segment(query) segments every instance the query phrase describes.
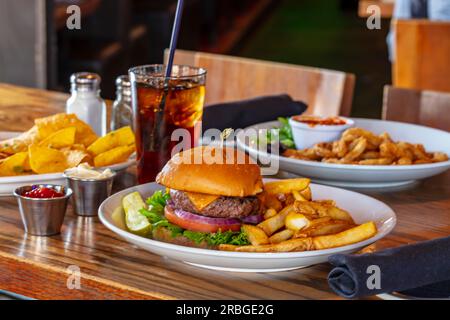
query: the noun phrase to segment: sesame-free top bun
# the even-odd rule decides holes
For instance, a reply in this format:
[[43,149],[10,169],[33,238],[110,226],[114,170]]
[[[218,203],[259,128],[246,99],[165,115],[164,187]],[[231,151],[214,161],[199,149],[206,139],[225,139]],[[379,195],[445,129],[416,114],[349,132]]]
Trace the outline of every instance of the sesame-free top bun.
[[179,153],[172,157],[159,174],[156,179],[157,182],[171,189],[183,191],[200,193],[223,196],[243,197],[256,195],[262,191],[263,185],[259,166],[245,153],[232,148],[207,147],[203,146],[187,150]]

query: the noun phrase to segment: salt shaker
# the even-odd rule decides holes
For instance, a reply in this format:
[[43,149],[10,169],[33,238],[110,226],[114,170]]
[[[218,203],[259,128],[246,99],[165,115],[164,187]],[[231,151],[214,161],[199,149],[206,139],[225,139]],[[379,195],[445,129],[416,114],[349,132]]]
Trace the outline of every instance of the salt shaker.
[[66,107],[66,112],[76,114],[79,119],[87,123],[95,132],[98,136],[102,136],[106,134],[106,105],[104,101],[100,96],[100,84],[101,80],[100,76],[94,73],[81,72],[73,74],[70,79],[71,83],[71,97],[67,100]]
[[128,75],[121,75],[116,80],[116,99],[113,104],[112,110],[111,123],[111,130],[115,130],[125,126],[132,126],[132,122],[133,120],[132,116],[131,95],[131,84]]

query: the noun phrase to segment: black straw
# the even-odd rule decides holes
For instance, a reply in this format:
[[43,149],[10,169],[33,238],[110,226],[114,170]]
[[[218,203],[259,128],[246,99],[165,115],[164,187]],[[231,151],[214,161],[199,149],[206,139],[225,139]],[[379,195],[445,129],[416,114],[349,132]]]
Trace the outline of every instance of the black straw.
[[175,51],[177,46],[177,42],[180,28],[182,15],[184,4],[184,0],[178,0],[175,17],[171,38],[169,50],[169,55],[166,67],[165,78],[166,76],[166,81],[171,75]]

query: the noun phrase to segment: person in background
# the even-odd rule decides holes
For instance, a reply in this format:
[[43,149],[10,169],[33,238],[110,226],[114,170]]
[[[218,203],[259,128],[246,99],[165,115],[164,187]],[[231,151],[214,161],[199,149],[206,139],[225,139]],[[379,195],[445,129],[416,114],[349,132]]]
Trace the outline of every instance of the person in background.
[[[450,21],[450,0],[396,0],[392,19],[424,19],[446,21]],[[391,62],[394,60],[394,35],[395,31],[392,25],[387,40],[389,55]]]

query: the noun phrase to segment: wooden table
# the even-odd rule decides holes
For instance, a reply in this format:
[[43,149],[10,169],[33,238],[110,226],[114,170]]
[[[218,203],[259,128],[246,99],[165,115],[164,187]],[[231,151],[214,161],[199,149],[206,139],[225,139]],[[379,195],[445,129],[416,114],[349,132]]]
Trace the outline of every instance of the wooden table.
[[[331,292],[326,280],[331,265],[324,264],[289,272],[258,274],[215,272],[190,266],[148,253],[125,242],[108,230],[95,218],[83,218],[75,216],[70,207],[60,236],[34,237],[24,233],[15,198],[0,198],[0,289],[6,290],[37,299],[178,299],[339,299]],[[450,171],[405,190],[387,190],[366,192],[370,195],[385,202],[395,210],[398,216],[398,224],[393,233],[375,244],[376,249],[391,247],[450,235]],[[33,117],[62,111],[66,95],[2,85],[0,84],[0,130],[23,130],[31,126]],[[69,290],[66,285],[69,274],[66,269],[73,264],[81,268],[81,289]],[[133,169],[120,178],[119,188],[134,184]]]
[[372,13],[373,12],[368,12],[368,8],[373,5],[377,5],[380,9],[380,13],[382,18],[391,18],[393,14],[394,10],[395,1],[391,0],[360,0],[359,3],[358,12],[358,16],[364,18],[365,18],[369,17]]

